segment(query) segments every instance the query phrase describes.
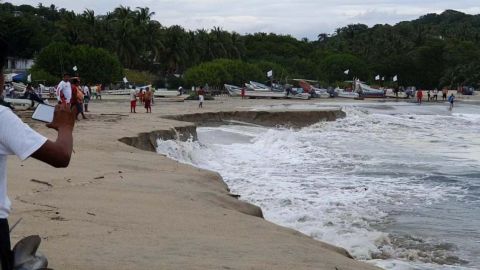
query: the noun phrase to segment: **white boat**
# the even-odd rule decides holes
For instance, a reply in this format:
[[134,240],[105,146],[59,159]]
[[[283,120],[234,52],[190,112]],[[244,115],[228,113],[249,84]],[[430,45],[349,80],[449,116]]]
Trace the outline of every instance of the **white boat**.
[[272,87],[268,86],[264,84],[252,81],[250,81],[250,85],[257,89],[262,90],[260,91],[264,90],[276,92],[283,92],[285,91],[285,87],[282,85],[274,83],[273,82]]
[[355,79],[355,92],[360,93],[358,94],[362,97],[381,98],[384,98],[385,96],[385,91],[382,89],[375,89],[365,84],[364,83],[357,79],[356,81]]
[[270,88],[266,87],[259,87],[256,85],[249,83],[245,83],[245,87],[250,91],[266,92],[270,92],[271,90]]
[[338,87],[334,89],[334,92],[335,96],[343,98],[351,98],[355,99],[359,98],[360,95],[358,93],[350,91],[345,91],[345,90]]
[[[262,91],[256,91],[248,90],[248,88],[245,92],[245,97],[258,98],[285,98],[302,99],[306,99],[304,100],[310,99],[310,95],[305,93],[299,94],[294,94],[287,96],[285,92]],[[225,87],[231,96],[237,96],[235,97],[241,96],[242,88],[237,86],[225,84]]]
[[[131,90],[132,89],[120,89],[116,90],[108,90],[104,91],[104,94],[109,95],[129,95]],[[96,91],[96,88],[95,89]]]
[[16,110],[27,110],[31,109],[35,107],[35,102],[32,101],[28,99],[9,98],[4,98],[4,101],[11,104],[12,107]]
[[303,90],[304,92],[312,95],[314,94],[318,97],[330,97],[330,94],[329,94],[327,89],[319,88],[313,86],[309,83],[307,81],[309,80],[298,79],[294,79],[296,82],[297,80],[300,86]]
[[14,86],[14,91],[18,92],[22,92],[22,93],[26,91],[26,85],[22,83],[20,83],[12,82],[13,88]]
[[[157,90],[154,92],[154,96],[157,97],[175,97],[179,96],[179,92],[175,90]],[[188,96],[187,94],[186,96]]]

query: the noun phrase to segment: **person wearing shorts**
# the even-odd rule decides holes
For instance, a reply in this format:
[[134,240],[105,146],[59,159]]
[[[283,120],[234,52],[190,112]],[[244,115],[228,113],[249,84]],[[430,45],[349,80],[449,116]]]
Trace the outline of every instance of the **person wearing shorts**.
[[135,87],[132,90],[131,88],[130,95],[130,105],[131,113],[136,113],[137,94]]
[[89,88],[86,84],[83,89],[84,97],[84,110],[85,112],[89,112],[88,107],[89,102],[91,98],[91,93]]
[[203,108],[203,105],[205,92],[203,88],[203,86],[201,86],[198,92],[199,102],[199,108]]
[[150,87],[147,87],[144,96],[144,102],[145,108],[147,113],[151,113],[151,105],[152,97],[152,93],[149,88]]
[[448,101],[450,104],[449,110],[452,110],[454,106],[455,98],[454,94],[453,93],[449,96]]

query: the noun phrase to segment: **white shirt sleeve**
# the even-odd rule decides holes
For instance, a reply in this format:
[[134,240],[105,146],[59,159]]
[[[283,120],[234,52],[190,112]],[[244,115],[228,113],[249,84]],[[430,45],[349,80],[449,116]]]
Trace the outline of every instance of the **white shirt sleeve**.
[[56,89],[57,100],[60,101],[61,101],[61,92],[62,94],[63,81],[61,81],[58,85]]
[[72,90],[70,82],[66,82],[68,83],[65,83],[64,92],[63,90],[64,96],[65,98],[67,103],[70,103],[72,96]]
[[14,154],[22,160],[24,160],[28,158],[42,146],[44,145],[47,139],[32,129],[24,123],[10,110],[6,108],[2,108],[0,111],[0,153],[9,155]]

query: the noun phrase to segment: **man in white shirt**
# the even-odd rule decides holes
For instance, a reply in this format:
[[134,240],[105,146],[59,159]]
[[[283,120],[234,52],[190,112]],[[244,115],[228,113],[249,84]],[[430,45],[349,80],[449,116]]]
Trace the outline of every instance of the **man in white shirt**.
[[64,74],[63,79],[58,85],[56,90],[57,96],[57,100],[61,103],[65,103],[69,104],[71,100],[72,94],[72,90],[71,85],[69,80],[70,78],[69,74]]
[[86,85],[85,84],[83,88],[84,96],[84,110],[85,112],[89,112],[88,107],[89,102],[91,98],[91,93],[89,87]]
[[[11,155],[15,155],[22,160],[32,157],[55,167],[67,167],[70,161],[73,145],[73,138],[72,134],[74,126],[76,111],[72,112],[67,104],[61,104],[56,107],[53,121],[47,126],[58,131],[58,133],[56,141],[51,141],[38,133],[22,122],[23,121],[8,108],[0,105],[0,269],[5,270],[9,270],[13,269],[13,257],[10,244],[9,227],[7,219],[10,212],[11,203],[7,195],[7,156]],[[4,86],[3,67],[5,62],[7,50],[6,42],[0,36],[0,96]]]

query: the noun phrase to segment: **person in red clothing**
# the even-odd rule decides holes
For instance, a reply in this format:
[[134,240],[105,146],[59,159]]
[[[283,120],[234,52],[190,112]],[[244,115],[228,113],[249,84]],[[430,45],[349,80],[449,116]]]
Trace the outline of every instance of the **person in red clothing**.
[[418,90],[416,94],[417,98],[417,102],[420,104],[422,103],[423,93],[423,91],[422,90]]

